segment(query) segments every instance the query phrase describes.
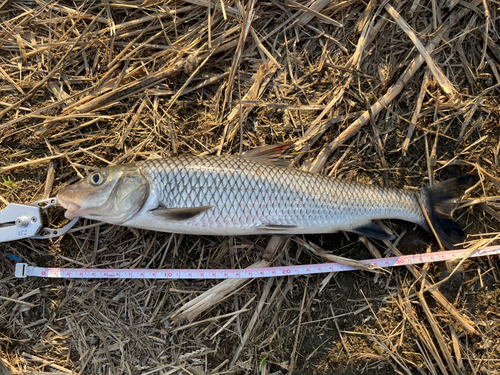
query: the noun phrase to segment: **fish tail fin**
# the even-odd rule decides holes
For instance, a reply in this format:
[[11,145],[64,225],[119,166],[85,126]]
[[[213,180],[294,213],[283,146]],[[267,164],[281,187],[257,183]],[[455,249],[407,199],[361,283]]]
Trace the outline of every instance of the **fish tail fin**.
[[[455,249],[454,245],[463,242],[466,237],[465,233],[455,220],[452,219],[451,215],[461,197],[466,189],[476,184],[479,180],[478,175],[466,174],[458,177],[447,180],[432,186],[419,190],[419,194],[426,207],[427,214],[435,232],[444,247],[450,249]],[[424,226],[428,232],[433,233],[426,222]]]

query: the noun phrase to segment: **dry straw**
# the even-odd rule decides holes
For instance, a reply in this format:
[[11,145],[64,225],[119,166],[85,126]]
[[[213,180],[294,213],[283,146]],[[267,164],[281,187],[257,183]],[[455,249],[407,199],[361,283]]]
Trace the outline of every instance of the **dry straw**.
[[[483,0],[323,1],[155,0],[87,2],[6,1],[0,3],[0,119],[0,199],[2,207],[11,202],[26,203],[57,194],[58,190],[99,167],[155,157],[236,153],[267,144],[292,142],[294,167],[350,180],[415,189],[467,172],[479,173],[482,181],[467,192],[455,217],[466,229],[471,249],[500,241],[499,157],[500,15],[497,2]],[[356,260],[437,250],[433,237],[405,222],[381,222],[398,238],[394,241],[375,241],[345,233],[287,238],[265,236],[204,238],[116,227],[82,220],[79,228],[54,241],[27,240],[1,244],[0,315],[0,359],[12,374],[219,374],[353,373],[492,374],[500,372],[498,294],[499,271],[497,257],[385,271],[370,268]],[[336,261],[359,268],[357,272],[248,281],[59,280],[13,279],[13,263],[6,255],[16,255],[31,265],[63,267],[242,268]],[[48,220],[55,225],[63,222],[62,212],[52,211]]]

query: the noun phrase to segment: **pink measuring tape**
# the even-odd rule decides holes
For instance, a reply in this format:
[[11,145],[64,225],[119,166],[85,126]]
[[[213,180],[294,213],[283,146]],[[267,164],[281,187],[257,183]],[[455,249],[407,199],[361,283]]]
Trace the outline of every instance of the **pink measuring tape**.
[[[258,268],[234,269],[108,269],[66,268],[47,268],[30,266],[25,263],[16,263],[15,277],[24,278],[31,276],[46,278],[76,278],[95,279],[99,278],[118,279],[245,279],[297,275],[303,275],[336,272],[357,270],[357,268],[336,263]],[[406,265],[410,265],[461,259],[470,253],[470,249],[462,249],[420,254],[408,255],[396,257],[362,260],[361,262],[383,268]],[[473,252],[468,256],[475,257],[500,254],[500,246],[490,246]]]

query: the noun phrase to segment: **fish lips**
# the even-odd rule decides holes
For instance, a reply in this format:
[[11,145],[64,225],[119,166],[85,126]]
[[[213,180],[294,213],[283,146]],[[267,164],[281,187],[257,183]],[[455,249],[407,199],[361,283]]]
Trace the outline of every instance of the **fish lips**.
[[77,217],[79,217],[80,216],[76,214],[81,208],[79,205],[66,199],[58,193],[57,198],[59,203],[65,210],[66,208],[65,216],[66,218],[71,220]]

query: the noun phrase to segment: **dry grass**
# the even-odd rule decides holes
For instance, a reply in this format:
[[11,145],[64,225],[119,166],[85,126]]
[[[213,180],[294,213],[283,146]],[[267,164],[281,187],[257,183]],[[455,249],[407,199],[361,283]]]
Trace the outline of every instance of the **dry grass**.
[[[419,188],[468,171],[479,172],[482,181],[468,192],[456,216],[476,246],[497,242],[500,229],[499,195],[500,109],[498,97],[500,84],[499,2],[482,0],[340,1],[239,2],[230,0],[58,2],[1,1],[0,101],[1,203],[27,203],[51,195],[97,167],[160,156],[235,153],[262,145],[288,141],[295,143],[294,166],[347,179],[398,187]],[[428,234],[404,222],[384,222],[398,237],[396,241],[377,242],[346,233],[296,237],[203,238],[150,232],[82,221],[82,228],[54,241],[28,240],[0,244],[1,266],[0,295],[0,354],[12,374],[230,374],[255,373],[496,374],[500,373],[499,267],[497,257],[471,259],[459,264],[434,264],[421,267],[251,281],[47,280],[13,278],[14,263],[5,257],[11,253],[34,265],[68,267],[222,268],[323,262],[335,255],[353,259],[428,251],[439,247]],[[63,214],[53,211],[49,220],[60,224]]]

